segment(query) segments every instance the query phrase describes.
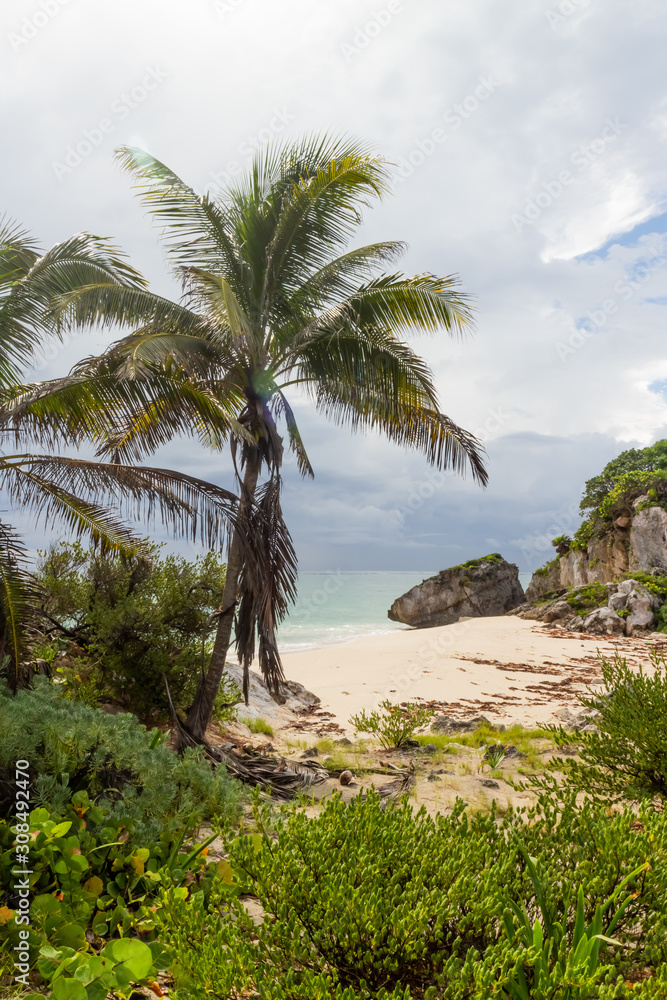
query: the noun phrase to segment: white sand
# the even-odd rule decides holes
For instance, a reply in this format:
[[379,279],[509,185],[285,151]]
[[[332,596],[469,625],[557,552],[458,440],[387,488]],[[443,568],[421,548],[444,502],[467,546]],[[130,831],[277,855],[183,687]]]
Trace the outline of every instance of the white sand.
[[504,617],[472,619],[447,626],[422,630],[407,629],[302,652],[285,653],[283,659],[286,677],[299,682],[322,698],[322,708],[349,731],[348,718],[363,708],[370,710],[386,697],[393,702],[425,700],[441,702],[440,711],[462,719],[482,714],[498,724],[518,723],[528,726],[554,720],[554,712],[565,706],[579,707],[575,694],[599,679],[596,650],[611,654],[616,644],[632,663],[649,659],[646,639],[610,639],[569,634],[508,615]]

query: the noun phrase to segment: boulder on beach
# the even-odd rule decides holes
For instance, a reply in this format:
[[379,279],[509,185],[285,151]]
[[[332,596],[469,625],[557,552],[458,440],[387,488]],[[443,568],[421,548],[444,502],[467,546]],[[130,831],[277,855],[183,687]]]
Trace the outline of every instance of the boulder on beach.
[[388,612],[388,616],[391,620],[421,628],[426,628],[450,624],[467,617],[490,617],[503,615],[524,602],[524,593],[519,581],[518,566],[509,563],[500,555],[495,553],[442,571],[414,587],[395,601]]

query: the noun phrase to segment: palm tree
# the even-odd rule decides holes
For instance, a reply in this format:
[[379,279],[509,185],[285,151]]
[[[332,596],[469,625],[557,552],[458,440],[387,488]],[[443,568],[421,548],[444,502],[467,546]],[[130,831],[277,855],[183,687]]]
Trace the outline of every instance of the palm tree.
[[[149,515],[158,508],[164,524],[179,532],[204,541],[210,547],[224,544],[226,530],[234,526],[236,538],[241,530],[236,514],[237,498],[228,491],[199,480],[169,471],[51,455],[1,454],[0,459],[0,484],[12,502],[48,523],[59,522],[79,535],[86,534],[96,545],[125,554],[142,550],[141,543],[115,510],[124,506],[133,514],[143,507]],[[19,373],[52,330],[50,306],[54,297],[109,280],[129,288],[143,288],[144,282],[104,241],[82,233],[42,254],[30,236],[11,223],[0,219],[0,395],[8,402],[20,392]],[[0,668],[13,688],[19,686],[21,658],[26,647],[26,633],[35,604],[32,580],[25,567],[25,549],[13,528],[0,520]],[[72,423],[77,417],[54,397],[52,417]],[[14,426],[14,437],[20,437],[20,423]]]
[[[195,436],[210,449],[230,446],[241,492],[240,519],[248,519],[254,499],[264,511],[264,543],[270,547],[273,536],[267,525],[282,526],[279,501],[284,431],[302,476],[314,475],[288,395],[298,387],[329,420],[355,431],[378,430],[396,443],[422,452],[431,464],[463,473],[467,468],[481,485],[487,482],[480,442],[441,412],[429,367],[402,338],[408,333],[424,331],[461,335],[472,327],[471,307],[455,276],[407,275],[382,271],[405,251],[404,244],[392,241],[345,249],[362,220],[361,210],[388,192],[387,164],[360,142],[326,137],[307,137],[293,145],[269,149],[257,155],[248,176],[229,188],[224,198],[200,196],[164,164],[138,148],[118,150],[121,165],[138,178],[141,197],[159,225],[185,294],[178,303],[117,281],[102,282],[60,296],[55,306],[61,325],[124,324],[134,329],[100,358],[87,359],[65,381],[25,390],[14,411],[40,435],[61,432],[40,399],[58,397],[80,413],[78,427],[95,439],[102,454],[136,461],[179,433]],[[227,577],[211,660],[188,715],[189,726],[200,736],[205,732],[225,664],[235,618],[239,648],[246,672],[254,651],[254,627],[258,625],[260,666],[274,692],[283,674],[273,632],[293,591],[293,580],[278,551],[271,562],[279,577],[271,594],[248,583],[239,534],[233,534],[228,556]]]

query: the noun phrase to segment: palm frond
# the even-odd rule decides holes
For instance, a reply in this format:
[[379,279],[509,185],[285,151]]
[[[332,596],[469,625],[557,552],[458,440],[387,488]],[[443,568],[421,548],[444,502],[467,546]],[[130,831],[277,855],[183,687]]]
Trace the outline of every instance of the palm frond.
[[[87,461],[63,456],[16,455],[0,458],[0,486],[4,487],[13,501],[21,504],[50,523],[56,517],[78,534],[88,533],[94,542],[108,548],[131,551],[137,548],[138,540],[115,512],[115,508],[136,519],[142,516],[151,522],[158,512],[162,523],[175,534],[198,541],[210,548],[221,549],[226,543],[230,529],[236,525],[236,496],[223,488],[194,477],[164,469]],[[81,493],[93,500],[80,500]]]
[[0,488],[5,490],[13,503],[17,504],[32,514],[47,527],[55,522],[65,526],[78,537],[86,534],[94,546],[128,555],[141,548],[141,541],[114,512],[100,505],[81,498],[59,484],[45,467],[51,460],[45,456],[11,456],[0,459]]
[[178,265],[195,266],[219,271],[236,287],[244,283],[241,262],[224,210],[206,195],[200,196],[163,163],[138,147],[120,147],[116,152],[118,161],[125,170],[132,173],[143,182],[136,185],[143,203],[163,228],[163,233],[169,254]]
[[138,286],[131,286],[108,281],[83,281],[80,285],[55,295],[50,303],[49,318],[59,329],[71,329],[94,325],[104,328],[119,326],[138,326],[159,330],[177,330],[183,334],[205,332],[206,324],[202,318],[181,305]]
[[373,329],[381,328],[397,337],[409,332],[421,331],[436,332],[444,328],[450,334],[459,335],[474,327],[471,297],[458,291],[459,279],[453,275],[442,278],[426,274],[409,277],[398,275],[384,275],[359,288],[348,298],[337,303],[314,318],[295,339],[295,348],[317,332],[333,332],[351,326],[361,331],[367,326]]
[[0,381],[9,384],[18,380],[21,368],[28,362],[44,337],[61,334],[51,309],[54,300],[76,295],[82,287],[101,281],[132,286],[135,290],[145,285],[143,280],[109,241],[84,233],[78,234],[52,248],[41,256],[37,255],[33,244],[25,234],[5,226],[5,232],[0,234],[0,240],[5,240],[0,251],[0,265],[5,273],[0,285],[6,292],[0,299]]
[[292,330],[293,317],[297,322],[304,319],[311,319],[314,313],[330,305],[352,297],[363,281],[369,279],[380,265],[393,262],[403,254],[407,248],[405,243],[396,241],[386,241],[379,243],[360,247],[329,261],[303,282],[285,302],[279,302],[276,307],[277,317],[282,324],[288,323],[288,329]]
[[430,369],[426,362],[407,345],[382,329],[367,327],[361,330],[342,326],[337,332],[321,334],[314,337],[285,361],[285,370],[276,374],[288,374],[287,364],[293,364],[300,381],[310,384],[312,393],[321,380],[326,386],[338,384],[351,400],[356,397],[376,400],[379,407],[384,399],[389,407],[416,405],[437,408],[437,396]]
[[368,331],[365,341],[355,335],[323,337],[312,343],[301,355],[298,371],[305,388],[314,398],[318,409],[333,421],[354,431],[374,429],[381,431],[391,441],[424,454],[429,462],[439,468],[449,468],[463,475],[468,468],[477,482],[486,486],[488,475],[484,466],[484,450],[481,442],[438,410],[437,398],[428,367],[410,348],[384,333]]
[[13,220],[4,215],[0,219],[0,288],[5,288],[12,285],[23,276],[31,268],[41,252],[37,243],[30,233]]
[[298,469],[301,475],[314,478],[315,474],[307,454],[294,413],[284,393],[276,387],[275,393],[272,399],[272,405],[276,418],[284,417],[287,428],[290,445],[290,449],[296,456]]
[[80,443],[87,439],[97,445],[99,455],[110,456],[119,461],[138,461],[178,435],[194,437],[207,447],[220,451],[232,434],[250,443],[252,439],[236,418],[244,403],[242,392],[232,384],[213,384],[212,388],[198,380],[192,380],[178,370],[166,366],[149,376],[146,370],[142,378],[119,381],[99,359],[88,359],[89,364],[81,363],[77,373],[58,380],[16,387],[0,396],[0,430],[12,435],[17,444],[37,443],[51,447]]
[[317,396],[317,408],[339,426],[344,426],[353,431],[376,429],[380,431],[392,442],[425,455],[429,463],[440,469],[449,469],[461,475],[470,470],[475,481],[485,487],[489,481],[484,462],[485,449],[481,441],[469,432],[457,425],[445,414],[430,409],[413,406],[392,410],[386,406],[384,400],[361,393],[352,398],[343,390],[322,384]]
[[387,193],[389,174],[385,162],[364,145],[345,138],[330,140],[325,138],[286,148],[281,174],[276,183],[280,205],[280,211],[274,235],[267,250],[263,299],[267,317],[270,313],[272,300],[278,289],[282,295],[299,287],[314,272],[329,263],[333,250],[346,242],[361,223],[361,208]]

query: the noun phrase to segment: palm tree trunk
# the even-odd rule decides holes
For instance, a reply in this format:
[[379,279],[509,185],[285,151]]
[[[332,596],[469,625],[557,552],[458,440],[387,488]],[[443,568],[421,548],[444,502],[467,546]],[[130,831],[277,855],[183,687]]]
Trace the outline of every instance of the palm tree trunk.
[[[218,625],[211,658],[207,672],[201,678],[187,717],[187,724],[197,738],[203,738],[211,718],[229,650],[237,600],[240,574],[243,567],[243,549],[239,533],[236,529],[232,535],[228,555],[225,584],[221,601],[221,612],[218,618]],[[244,477],[239,514],[243,514],[243,506],[253,501],[256,490],[262,458],[257,454],[251,454],[248,460]]]

